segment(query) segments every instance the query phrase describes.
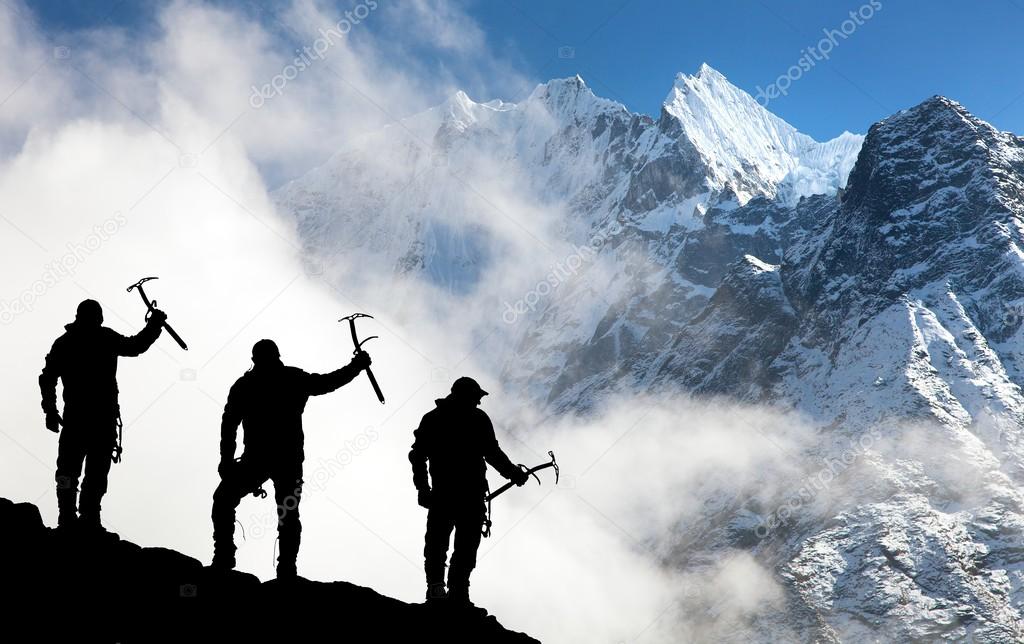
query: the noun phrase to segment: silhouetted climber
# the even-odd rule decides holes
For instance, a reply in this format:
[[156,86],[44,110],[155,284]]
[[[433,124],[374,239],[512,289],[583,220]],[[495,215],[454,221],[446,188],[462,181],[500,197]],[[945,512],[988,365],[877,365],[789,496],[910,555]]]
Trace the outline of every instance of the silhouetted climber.
[[[428,602],[446,598],[455,603],[469,605],[469,578],[475,566],[486,511],[484,498],[487,492],[486,463],[492,465],[503,476],[521,486],[528,480],[528,475],[511,462],[499,446],[489,416],[478,407],[486,393],[473,378],[461,377],[456,380],[446,398],[436,400],[436,408],[424,415],[419,426],[409,455],[419,504],[428,510],[424,555]],[[444,571],[451,534],[455,530],[454,547],[448,577],[448,587],[445,593]]]
[[[230,390],[222,418],[219,472],[222,480],[214,493],[212,515],[214,534],[214,568],[233,569],[235,565],[235,546],[233,538],[236,508],[242,498],[249,493],[257,493],[268,479],[273,482],[278,516],[279,551],[277,577],[286,579],[295,577],[301,529],[299,511],[302,489],[303,441],[302,414],[309,397],[329,393],[350,382],[372,363],[369,355],[360,350],[348,365],[328,374],[311,374],[297,368],[283,365],[277,345],[272,340],[262,339],[252,349],[253,368],[236,381]],[[240,422],[243,428],[243,454],[238,460],[234,459],[237,430]]]
[[[101,525],[101,500],[107,489],[107,479],[112,459],[116,455],[120,417],[116,373],[118,356],[137,356],[146,351],[159,336],[166,314],[154,309],[142,331],[134,336],[126,337],[102,325],[103,313],[99,303],[89,298],[78,305],[75,321],[65,326],[66,331],[53,344],[39,378],[46,428],[55,433],[64,426],[59,441],[56,474],[59,527],[68,528],[77,520],[85,527],[99,529]],[[57,413],[56,386],[58,379],[63,382],[64,416]],[[80,516],[76,517],[79,478],[84,468],[85,472],[81,487]]]

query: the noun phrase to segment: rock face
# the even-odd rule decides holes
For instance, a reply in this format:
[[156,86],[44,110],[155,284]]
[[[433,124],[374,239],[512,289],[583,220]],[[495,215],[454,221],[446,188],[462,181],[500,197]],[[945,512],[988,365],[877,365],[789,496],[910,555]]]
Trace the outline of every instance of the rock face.
[[789,333],[796,321],[796,313],[786,299],[778,265],[766,264],[753,255],[746,255],[731,267],[706,307],[681,330],[668,354],[668,360],[658,368],[657,376],[682,385],[697,394],[705,392],[726,393],[746,398],[760,399],[776,379],[776,375],[767,371],[771,366],[764,361],[764,355],[777,355],[784,347]]
[[0,632],[5,641],[166,642],[178,641],[309,641],[326,636],[355,641],[465,641],[527,643],[537,640],[503,628],[494,618],[480,613],[407,604],[381,595],[369,589],[342,582],[325,583],[303,580],[261,583],[254,576],[237,572],[222,573],[202,566],[200,562],[173,550],[140,547],[108,533],[96,537],[44,528],[37,507],[0,498],[0,551],[4,560],[2,596],[5,620]]
[[784,261],[783,277],[790,300],[802,315],[801,328],[779,361],[794,365],[780,387],[780,394],[821,416],[836,418],[841,407],[849,407],[857,391],[874,390],[874,395],[862,395],[866,422],[888,415],[925,414],[961,426],[988,412],[1020,420],[1024,405],[1020,390],[1021,318],[1016,313],[1024,299],[1024,192],[1024,141],[981,122],[952,100],[936,97],[872,127],[840,205],[813,234],[794,247]]

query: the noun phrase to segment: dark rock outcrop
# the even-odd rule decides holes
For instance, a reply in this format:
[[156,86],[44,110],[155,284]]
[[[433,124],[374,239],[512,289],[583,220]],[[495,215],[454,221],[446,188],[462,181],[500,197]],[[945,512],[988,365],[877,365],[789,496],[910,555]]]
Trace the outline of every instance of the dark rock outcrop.
[[524,644],[538,640],[507,630],[481,610],[426,607],[385,597],[372,590],[344,582],[321,583],[306,580],[261,582],[254,576],[239,572],[220,572],[204,566],[197,560],[170,549],[141,547],[110,533],[95,535],[46,528],[35,505],[0,499],[0,551],[2,576],[0,641],[73,641],[90,642],[281,641],[306,642],[326,638],[332,641],[423,642],[503,642]]

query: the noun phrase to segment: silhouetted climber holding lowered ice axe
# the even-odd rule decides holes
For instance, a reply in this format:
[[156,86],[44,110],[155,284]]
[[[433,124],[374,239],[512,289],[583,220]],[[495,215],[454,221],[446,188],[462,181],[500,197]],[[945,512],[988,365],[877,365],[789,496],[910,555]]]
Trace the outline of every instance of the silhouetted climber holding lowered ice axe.
[[[101,529],[101,500],[107,489],[107,479],[111,463],[120,460],[119,429],[121,425],[116,377],[118,356],[134,357],[142,354],[157,340],[166,321],[166,314],[154,308],[149,309],[147,324],[138,335],[126,337],[102,325],[103,313],[99,303],[90,299],[79,303],[75,321],[65,326],[66,331],[54,343],[46,359],[39,381],[47,429],[55,433],[64,425],[59,442],[56,474],[59,528],[69,528],[78,520],[84,528]],[[59,378],[63,384],[64,416],[57,413],[56,386]],[[84,463],[85,471],[78,508],[78,484]]]
[[[428,603],[446,599],[456,604],[469,605],[469,578],[476,564],[476,555],[482,536],[481,528],[485,522],[486,464],[491,464],[502,476],[521,486],[528,480],[528,474],[512,463],[499,446],[489,416],[478,407],[486,393],[473,378],[461,377],[455,381],[448,397],[436,400],[436,408],[425,415],[415,433],[415,441],[409,454],[419,504],[428,509],[424,553]],[[448,588],[445,592],[444,572],[450,538],[454,529],[454,549],[448,576]]]
[[[252,349],[253,367],[231,387],[222,417],[219,472],[222,479],[214,494],[212,511],[214,546],[213,568],[233,569],[235,565],[235,545],[233,539],[236,508],[243,497],[251,493],[258,495],[269,478],[273,483],[278,516],[279,551],[277,574],[279,579],[294,579],[301,532],[299,509],[303,484],[302,469],[304,460],[302,414],[309,397],[330,393],[350,382],[371,365],[370,355],[359,349],[349,364],[328,374],[313,374],[283,364],[276,343],[263,338]],[[244,450],[241,457],[235,461],[236,437],[239,424],[243,427]]]

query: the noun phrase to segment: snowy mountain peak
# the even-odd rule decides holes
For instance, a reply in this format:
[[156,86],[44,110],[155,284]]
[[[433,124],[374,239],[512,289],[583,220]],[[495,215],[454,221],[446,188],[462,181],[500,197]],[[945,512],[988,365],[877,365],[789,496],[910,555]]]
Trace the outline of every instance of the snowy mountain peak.
[[577,74],[576,76],[557,79],[553,79],[537,85],[528,100],[540,100],[545,101],[556,100],[563,97],[573,97],[578,96],[582,91],[594,95],[582,78]]
[[919,130],[922,124],[927,128],[938,128],[942,130],[961,130],[965,133],[970,132],[980,135],[982,131],[991,134],[999,132],[994,127],[971,114],[965,107],[956,101],[936,94],[915,106],[899,112],[877,123],[874,127],[881,130],[909,128]]
[[536,87],[527,100],[527,104],[540,104],[545,106],[552,114],[561,118],[571,117],[575,118],[597,113],[611,111],[629,113],[623,105],[615,101],[596,96],[579,74],[572,77],[551,80]]
[[952,112],[970,119],[977,121],[963,105],[956,101],[947,97],[940,95],[934,95],[916,106],[903,111],[907,112],[943,110]]
[[[788,140],[796,138],[801,145],[811,141],[810,137],[801,134],[793,127],[761,106],[748,94],[728,81],[725,76],[705,63],[694,75],[678,74],[674,84],[664,102],[664,107],[672,116],[676,117],[703,148],[710,149],[714,143],[714,138],[732,139],[739,151],[750,153],[759,152],[763,155],[768,145],[791,145]],[[737,134],[730,137],[730,128]]]
[[824,144],[818,143],[763,107],[750,95],[728,81],[724,75],[705,63],[693,75],[679,74],[664,103],[664,112],[679,122],[684,133],[708,164],[711,176],[709,188],[715,191],[730,187],[742,203],[759,194],[792,202],[813,194],[832,193],[842,187],[859,151],[862,137],[846,133]]
[[496,100],[480,103],[473,101],[463,90],[458,90],[441,104],[408,118],[403,121],[404,126],[417,132],[422,139],[429,139],[440,131],[445,138],[456,132],[463,132],[482,121],[486,121],[496,113],[512,111],[516,108],[515,104]]
[[440,106],[443,111],[456,118],[464,118],[475,119],[483,112],[504,111],[515,109],[516,105],[496,99],[483,103],[474,102],[463,90],[459,90]]
[[471,118],[474,111],[478,104],[471,99],[464,91],[459,90],[443,104],[446,112],[453,117],[458,118],[458,117]]
[[[710,83],[729,83],[726,77],[720,72],[705,62],[702,62],[697,71],[692,77]],[[677,74],[677,80],[687,78],[691,78],[681,72]]]

